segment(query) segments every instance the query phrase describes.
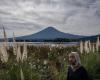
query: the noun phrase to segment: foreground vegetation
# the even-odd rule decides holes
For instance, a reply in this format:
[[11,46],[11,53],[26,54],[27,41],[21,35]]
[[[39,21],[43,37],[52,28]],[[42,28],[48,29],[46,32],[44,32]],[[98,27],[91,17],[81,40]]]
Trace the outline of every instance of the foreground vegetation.
[[[68,55],[71,51],[75,51],[79,52],[79,48],[78,46],[64,47],[55,47],[43,46],[39,47],[38,45],[38,47],[34,46],[27,46],[27,53],[28,51],[27,59],[22,61],[21,58],[18,62],[16,59],[16,55],[14,55],[13,51],[13,47],[9,47],[11,48],[7,51],[9,55],[9,57],[8,61],[3,63],[4,62],[0,61],[0,80],[66,80],[67,74],[68,57]],[[91,53],[86,54],[88,53],[80,54],[80,55],[82,62],[83,66],[88,70],[90,77],[94,79],[95,80],[100,80],[100,53],[98,52],[92,53],[94,52],[89,52]],[[22,53],[23,47],[24,46],[20,46],[21,50]]]

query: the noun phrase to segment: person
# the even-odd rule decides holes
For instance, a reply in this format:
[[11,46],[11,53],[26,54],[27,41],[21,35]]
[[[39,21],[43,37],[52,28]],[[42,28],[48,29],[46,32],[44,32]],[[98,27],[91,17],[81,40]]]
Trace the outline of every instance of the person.
[[68,61],[69,63],[67,76],[67,80],[89,80],[88,74],[86,70],[81,64],[80,58],[78,53],[76,52],[71,52],[68,56]]

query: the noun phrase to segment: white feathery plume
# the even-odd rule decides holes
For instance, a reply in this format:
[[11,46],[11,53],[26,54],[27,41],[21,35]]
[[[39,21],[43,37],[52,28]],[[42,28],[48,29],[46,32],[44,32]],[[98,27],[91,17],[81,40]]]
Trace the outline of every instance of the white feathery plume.
[[22,58],[22,62],[27,59],[27,45],[24,41],[23,51]]
[[17,43],[16,42],[14,32],[13,35],[13,51],[14,55],[17,55]]
[[88,41],[85,41],[84,45],[84,49],[86,53],[89,53]]
[[0,61],[1,59],[2,54],[1,51],[1,45],[0,47]]
[[17,53],[17,57],[16,58],[18,63],[21,59],[21,52],[20,45],[18,43]]
[[0,48],[0,57],[2,62],[5,63],[8,61],[8,57],[9,57],[6,49],[3,43]]
[[99,51],[100,41],[99,40],[99,36],[97,37],[96,46],[96,51]]
[[49,47],[50,51],[52,51],[52,47]]
[[83,43],[84,42],[80,41],[80,52],[82,55],[83,51]]
[[95,51],[95,47],[93,43],[92,48],[93,54]]
[[0,61],[2,57],[2,50],[1,52],[2,48],[1,49],[2,46],[1,44],[0,49]]
[[47,60],[44,60],[43,64],[44,63],[45,66],[48,62]]
[[21,80],[24,80],[24,75],[22,69],[22,67],[20,70]]
[[93,50],[92,49],[91,43],[89,39],[88,43],[89,45],[89,51]]
[[7,48],[5,49],[9,49],[8,41],[6,32],[4,27],[3,25],[3,29],[4,39],[4,46]]

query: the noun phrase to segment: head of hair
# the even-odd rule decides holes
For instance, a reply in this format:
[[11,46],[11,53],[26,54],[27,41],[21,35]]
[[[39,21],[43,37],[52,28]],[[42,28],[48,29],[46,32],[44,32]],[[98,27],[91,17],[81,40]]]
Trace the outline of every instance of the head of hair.
[[72,52],[68,55],[71,56],[71,55],[75,57],[76,63],[74,64],[79,65],[77,64],[81,65],[81,62],[80,57],[78,52]]

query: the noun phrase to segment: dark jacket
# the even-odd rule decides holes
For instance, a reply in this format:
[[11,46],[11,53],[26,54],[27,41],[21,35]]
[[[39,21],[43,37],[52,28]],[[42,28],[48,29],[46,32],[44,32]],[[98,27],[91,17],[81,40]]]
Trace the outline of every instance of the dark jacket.
[[68,80],[89,80],[89,78],[87,72],[83,66],[80,67],[80,68],[75,71],[73,71],[71,67],[68,68],[67,79]]

